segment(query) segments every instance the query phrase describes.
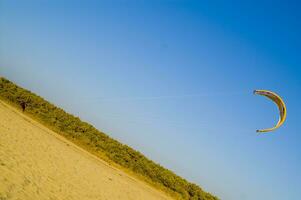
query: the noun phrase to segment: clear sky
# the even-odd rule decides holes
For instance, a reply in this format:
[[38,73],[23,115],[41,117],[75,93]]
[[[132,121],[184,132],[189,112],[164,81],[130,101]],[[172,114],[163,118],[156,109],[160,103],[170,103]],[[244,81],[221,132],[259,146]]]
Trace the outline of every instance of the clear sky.
[[[73,1],[31,1],[0,0],[0,74],[44,97],[54,103],[90,122],[102,131],[142,152],[150,158],[225,200],[299,200],[301,195],[301,111],[300,107],[301,91],[301,45],[300,4],[296,1],[175,1],[136,0],[130,1]],[[252,95],[253,89],[269,89],[281,95],[287,104],[288,114],[286,123],[275,132],[258,136],[254,130],[273,126],[278,120],[276,105],[262,97]]]

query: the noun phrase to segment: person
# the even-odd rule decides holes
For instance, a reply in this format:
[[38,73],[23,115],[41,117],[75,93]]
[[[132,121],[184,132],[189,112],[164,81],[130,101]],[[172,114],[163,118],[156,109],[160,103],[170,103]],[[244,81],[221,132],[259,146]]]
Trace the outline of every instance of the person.
[[20,104],[23,112],[24,112],[26,107],[26,103],[25,102],[21,102]]

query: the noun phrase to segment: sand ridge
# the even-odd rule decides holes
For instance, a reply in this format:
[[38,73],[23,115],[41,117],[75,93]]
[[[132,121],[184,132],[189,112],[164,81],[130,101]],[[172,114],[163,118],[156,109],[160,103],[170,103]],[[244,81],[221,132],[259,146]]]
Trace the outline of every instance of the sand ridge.
[[56,199],[69,200],[115,200],[119,199],[130,200],[166,200],[171,199],[162,192],[155,189],[143,182],[132,177],[120,170],[109,165],[109,164],[75,145],[61,136],[50,130],[21,113],[7,104],[0,101],[0,200],[33,200]]

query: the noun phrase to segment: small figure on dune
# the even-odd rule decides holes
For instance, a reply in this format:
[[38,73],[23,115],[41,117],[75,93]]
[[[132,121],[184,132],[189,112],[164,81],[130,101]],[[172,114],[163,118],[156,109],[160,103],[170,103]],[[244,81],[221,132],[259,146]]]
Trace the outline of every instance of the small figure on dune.
[[24,112],[26,107],[26,103],[25,102],[21,102],[20,104],[23,112]]

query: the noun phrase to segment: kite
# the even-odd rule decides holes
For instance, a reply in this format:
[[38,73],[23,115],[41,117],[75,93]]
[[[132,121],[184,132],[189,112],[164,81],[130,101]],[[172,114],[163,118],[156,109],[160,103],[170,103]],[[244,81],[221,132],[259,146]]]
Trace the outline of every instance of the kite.
[[278,107],[279,111],[279,120],[277,124],[274,127],[265,129],[258,130],[255,132],[262,132],[260,133],[267,132],[274,131],[274,130],[279,128],[284,122],[285,121],[287,112],[285,104],[281,97],[275,93],[271,91],[265,90],[254,90],[254,94],[259,95],[265,96],[266,97],[273,101]]

